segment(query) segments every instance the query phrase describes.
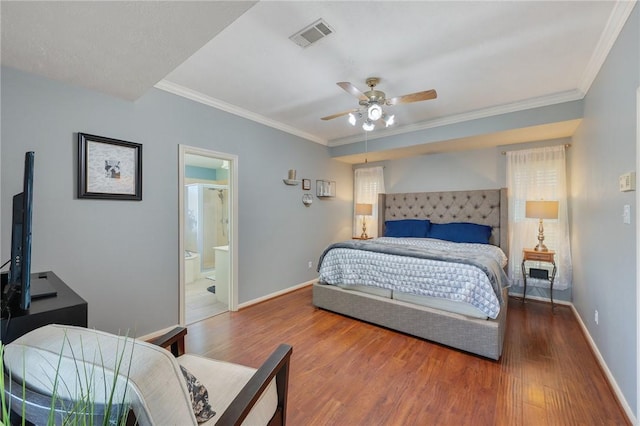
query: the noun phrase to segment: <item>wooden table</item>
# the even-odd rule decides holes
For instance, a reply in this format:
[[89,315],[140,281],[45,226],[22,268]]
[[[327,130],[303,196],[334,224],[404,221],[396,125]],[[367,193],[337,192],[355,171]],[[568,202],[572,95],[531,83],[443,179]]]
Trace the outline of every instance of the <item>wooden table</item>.
[[533,249],[523,249],[522,271],[524,284],[524,290],[522,300],[525,302],[527,285],[527,276],[525,264],[526,261],[546,262],[553,265],[551,276],[548,278],[550,283],[550,294],[552,309],[554,308],[553,295],[553,288],[555,276],[557,271],[557,267],[555,261],[555,251],[537,251]]

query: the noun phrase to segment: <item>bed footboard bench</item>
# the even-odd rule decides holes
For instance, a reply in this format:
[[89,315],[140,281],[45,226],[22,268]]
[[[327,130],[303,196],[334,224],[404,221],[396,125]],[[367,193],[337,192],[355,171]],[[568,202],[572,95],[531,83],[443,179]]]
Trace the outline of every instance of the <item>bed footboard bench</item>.
[[496,319],[477,319],[426,307],[364,293],[360,293],[321,283],[313,283],[313,304],[317,307],[358,319],[478,355],[497,360],[501,357],[506,326],[506,317],[508,299],[507,288],[503,292],[505,303]]

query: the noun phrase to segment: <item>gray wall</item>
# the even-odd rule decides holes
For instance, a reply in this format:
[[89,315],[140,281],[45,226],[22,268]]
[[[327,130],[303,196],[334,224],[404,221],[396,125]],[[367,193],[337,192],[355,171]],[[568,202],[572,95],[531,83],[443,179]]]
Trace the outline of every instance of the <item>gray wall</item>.
[[[618,176],[636,169],[636,131],[637,121],[636,90],[640,83],[640,46],[639,7],[635,8],[584,100],[584,119],[573,139],[571,170],[571,229],[574,270],[573,302],[595,343],[632,409],[637,413],[636,328],[636,238],[637,226],[634,219],[630,225],[622,222],[623,204],[631,205],[632,217],[635,218],[637,192],[618,192]],[[594,321],[595,309],[599,311],[599,326]]]
[[[243,303],[313,279],[318,256],[328,243],[351,236],[352,188],[351,167],[330,158],[326,147],[224,112],[154,89],[137,101],[130,102],[9,69],[2,68],[1,187],[1,259],[8,260],[10,251],[11,195],[20,191],[24,151],[36,151],[34,196],[33,271],[51,270],[89,302],[89,326],[114,332],[130,328],[139,336],[178,323],[178,228],[178,143],[239,155],[239,302]],[[76,153],[76,131],[143,143],[143,202],[75,199]],[[282,181],[290,168],[297,168],[299,178],[336,180],[338,197],[328,200],[314,199],[313,205],[306,209],[301,202],[302,187],[288,187]],[[309,260],[313,261],[313,269],[306,267]]]
[[375,132],[365,145],[365,141],[335,146],[330,148],[331,156],[336,157],[364,153],[366,149],[371,152],[410,147],[419,145],[449,141],[472,136],[483,135],[523,128],[578,119],[582,118],[583,100],[572,101],[492,116],[448,124],[407,133],[380,137],[376,137]]
[[390,193],[434,191],[467,190],[500,188],[505,185],[505,176],[499,175],[499,163],[506,161],[499,147],[465,151],[424,155],[388,162],[385,171],[385,189]]

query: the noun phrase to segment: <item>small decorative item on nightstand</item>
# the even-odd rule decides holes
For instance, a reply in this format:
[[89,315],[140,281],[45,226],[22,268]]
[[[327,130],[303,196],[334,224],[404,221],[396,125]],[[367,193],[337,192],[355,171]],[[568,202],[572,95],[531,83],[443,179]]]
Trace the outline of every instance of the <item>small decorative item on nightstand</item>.
[[355,211],[356,215],[362,216],[362,233],[359,239],[369,239],[366,230],[366,216],[371,216],[372,214],[373,205],[364,203],[357,203]]
[[524,289],[522,301],[524,302],[526,297],[527,279],[527,273],[525,265],[525,261],[533,261],[550,263],[553,267],[551,275],[548,279],[550,283],[550,294],[552,309],[552,313],[554,308],[553,297],[553,289],[554,281],[557,269],[555,262],[555,251],[538,251],[535,249],[523,249],[523,258],[521,266],[523,275]]

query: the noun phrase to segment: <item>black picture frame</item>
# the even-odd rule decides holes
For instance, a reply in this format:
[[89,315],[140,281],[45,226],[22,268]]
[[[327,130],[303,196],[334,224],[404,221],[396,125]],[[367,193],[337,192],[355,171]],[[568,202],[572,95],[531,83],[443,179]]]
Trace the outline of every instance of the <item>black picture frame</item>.
[[305,190],[310,190],[311,188],[311,180],[309,179],[302,179],[302,189]]
[[77,199],[95,199],[128,200],[138,201],[142,200],[142,144],[83,133],[78,133],[77,168]]

